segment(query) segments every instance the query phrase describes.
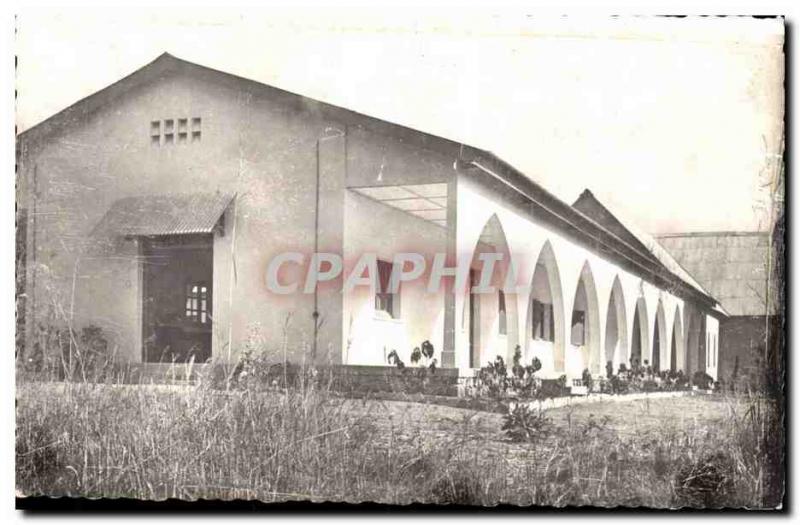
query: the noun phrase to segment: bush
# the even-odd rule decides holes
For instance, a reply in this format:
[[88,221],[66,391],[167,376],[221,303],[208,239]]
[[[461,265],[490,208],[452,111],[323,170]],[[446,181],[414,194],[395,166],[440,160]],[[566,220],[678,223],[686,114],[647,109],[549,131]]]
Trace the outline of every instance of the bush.
[[[214,375],[212,388],[230,388],[239,390],[260,391],[293,388],[302,388],[314,385],[318,376],[317,370],[313,367],[303,367],[290,362],[283,363],[274,361],[267,352],[246,348],[241,354],[229,377],[224,378]],[[229,384],[224,384],[223,379],[228,379]]]
[[425,339],[420,346],[414,348],[411,353],[411,362],[417,367],[407,367],[400,357],[397,351],[393,349],[387,356],[388,363],[395,366],[400,372],[400,377],[390,376],[389,380],[393,383],[392,391],[400,391],[407,394],[415,394],[428,393],[431,387],[438,363],[437,359],[433,357],[435,352],[433,344]]
[[699,370],[692,375],[692,385],[696,386],[700,389],[706,390],[710,389],[714,382],[713,378],[703,371]]
[[552,423],[550,419],[544,416],[543,411],[532,409],[523,403],[516,406],[505,415],[502,430],[507,438],[513,442],[534,442],[545,438],[552,430]]
[[591,393],[594,387],[594,380],[591,373],[588,368],[583,370],[582,375],[582,384],[586,387],[588,392]]
[[540,360],[534,357],[529,365],[524,365],[520,362],[522,358],[521,349],[517,344],[510,375],[507,365],[501,356],[497,356],[494,362],[489,363],[480,369],[477,375],[472,382],[474,396],[482,396],[500,400],[509,399],[541,399],[543,381],[535,375],[542,367]]

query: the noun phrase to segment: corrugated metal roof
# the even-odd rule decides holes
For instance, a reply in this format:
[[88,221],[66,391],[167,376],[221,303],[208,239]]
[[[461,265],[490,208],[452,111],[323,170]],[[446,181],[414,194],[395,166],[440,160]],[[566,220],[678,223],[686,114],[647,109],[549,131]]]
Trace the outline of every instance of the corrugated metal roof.
[[150,195],[124,198],[114,202],[93,231],[93,235],[103,234],[141,236],[147,236],[211,233],[223,213],[234,197],[234,194],[212,193],[193,193],[191,194],[161,195]]
[[767,295],[770,242],[768,234],[761,232],[705,232],[701,233],[671,234],[659,236],[658,241],[694,276],[700,281],[731,315],[764,315],[769,311],[774,314],[774,304],[767,308]]

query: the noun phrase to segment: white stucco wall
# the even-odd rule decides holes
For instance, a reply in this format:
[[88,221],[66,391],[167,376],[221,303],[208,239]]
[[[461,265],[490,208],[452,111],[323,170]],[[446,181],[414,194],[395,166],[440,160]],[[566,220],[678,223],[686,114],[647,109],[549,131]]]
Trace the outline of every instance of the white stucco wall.
[[[427,278],[400,284],[400,315],[395,319],[375,310],[374,292],[368,286],[358,286],[343,295],[343,324],[342,363],[364,365],[387,365],[386,355],[394,349],[405,363],[409,363],[412,349],[428,339],[434,346],[434,357],[441,363],[444,327],[444,290],[440,289],[437,293],[428,293],[426,289]],[[352,191],[347,191],[345,197],[344,259],[345,275],[349,274],[359,258],[366,253],[374,253],[378,259],[391,261],[396,253],[409,252],[424,254],[429,265],[434,254],[445,251],[446,229],[431,222],[423,220],[370,199]]]
[[707,349],[706,354],[706,373],[716,380],[718,379],[719,361],[719,321],[712,316],[707,315],[706,318]]
[[[643,298],[646,312],[646,342],[643,346],[642,359],[652,364],[653,333],[658,315],[661,335],[660,360],[662,370],[669,367],[671,342],[676,317],[680,319],[684,304],[682,299],[623,269],[551,228],[524,209],[497,195],[490,189],[466,176],[461,176],[458,181],[457,248],[460,257],[469,258],[486,223],[495,215],[499,220],[516,267],[518,289],[516,293],[506,293],[506,301],[516,301],[517,333],[508,335],[520,341],[526,363],[536,356],[543,362],[542,375],[552,377],[566,374],[568,378],[579,377],[585,368],[590,368],[593,374],[604,374],[606,360],[612,360],[616,369],[621,361],[628,364],[633,333],[633,318],[638,298]],[[532,279],[537,261],[546,243],[552,251],[558,270],[561,304],[554,316],[561,316],[564,333],[555,343],[532,340],[528,321]],[[569,330],[576,289],[585,264],[588,270],[590,286],[586,286],[587,294],[597,296],[588,300],[596,305],[588,313],[589,335],[585,349],[569,345]],[[614,356],[607,356],[605,350],[606,323],[610,296],[616,279],[618,279],[624,303],[625,343],[620,343]],[[456,367],[469,370],[469,327],[467,293],[459,293],[456,298]],[[497,344],[497,335],[493,332],[482,346],[480,360],[482,364],[492,360],[503,347]],[[683,324],[679,322],[677,348],[680,355],[686,346]],[[496,316],[496,310],[489,307],[487,315]],[[677,359],[679,367],[684,359]],[[512,355],[502,355],[509,360]]]

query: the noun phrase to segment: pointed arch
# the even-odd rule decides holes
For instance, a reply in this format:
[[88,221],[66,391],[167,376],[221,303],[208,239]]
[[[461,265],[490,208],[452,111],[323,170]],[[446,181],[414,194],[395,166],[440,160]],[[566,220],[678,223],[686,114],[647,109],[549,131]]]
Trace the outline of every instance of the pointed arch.
[[647,305],[643,295],[637,299],[636,303],[633,321],[629,362],[632,366],[635,364],[642,366],[644,352],[649,346]]
[[[516,294],[513,289],[504,290],[507,274],[510,268],[511,254],[505,231],[497,214],[493,214],[486,222],[476,243],[472,256],[465,312],[468,318],[469,366],[475,369],[498,355],[506,359],[511,357],[518,342]],[[474,288],[484,284],[488,286],[486,290],[478,290]]]
[[601,366],[605,366],[606,363],[610,361],[614,371],[618,370],[619,364],[623,363],[627,364],[628,354],[628,342],[627,337],[628,329],[625,300],[621,283],[618,274],[614,279],[609,299],[607,313],[605,339],[604,347],[605,351],[604,358]]
[[657,306],[654,328],[653,339],[653,343],[651,355],[651,364],[654,371],[659,371],[669,364],[668,342],[666,326],[666,319],[662,300],[659,299]]
[[558,264],[551,244],[549,240],[544,243],[539,253],[530,286],[530,296],[526,318],[525,342],[526,356],[537,356],[547,368],[557,373],[564,371],[565,328],[564,311],[564,301]]
[[588,369],[592,374],[600,374],[601,364],[600,322],[598,301],[595,280],[589,263],[587,260],[582,267],[580,275],[573,298],[570,329],[569,351],[578,351],[577,355],[567,355],[567,361],[575,364],[575,369],[571,371],[573,375],[580,376],[584,369]]

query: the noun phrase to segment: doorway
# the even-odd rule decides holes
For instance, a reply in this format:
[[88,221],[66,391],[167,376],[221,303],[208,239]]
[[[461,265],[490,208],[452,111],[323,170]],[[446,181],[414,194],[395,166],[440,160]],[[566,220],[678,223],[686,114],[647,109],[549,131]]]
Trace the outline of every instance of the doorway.
[[142,296],[143,332],[143,362],[186,362],[192,358],[199,363],[209,360],[211,356],[213,285],[213,236],[209,234],[195,235],[177,235],[141,238],[141,252],[143,264],[143,292]]

